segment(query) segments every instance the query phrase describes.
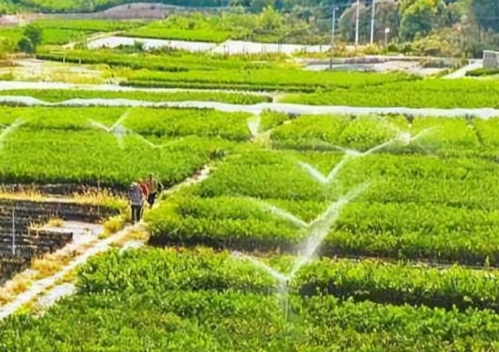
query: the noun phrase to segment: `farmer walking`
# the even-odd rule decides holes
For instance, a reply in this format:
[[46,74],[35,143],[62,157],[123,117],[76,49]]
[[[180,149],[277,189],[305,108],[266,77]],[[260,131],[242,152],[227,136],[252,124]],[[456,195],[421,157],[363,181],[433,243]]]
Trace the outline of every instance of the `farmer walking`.
[[155,178],[153,174],[149,174],[147,181],[147,187],[149,192],[147,197],[147,201],[151,207],[153,206],[157,197],[159,190],[160,192],[160,187],[163,188],[163,186],[159,181],[159,180]]
[[131,206],[131,217],[133,224],[137,223],[141,220],[142,212],[143,205],[145,196],[139,184],[135,182],[133,182],[130,187],[129,194]]

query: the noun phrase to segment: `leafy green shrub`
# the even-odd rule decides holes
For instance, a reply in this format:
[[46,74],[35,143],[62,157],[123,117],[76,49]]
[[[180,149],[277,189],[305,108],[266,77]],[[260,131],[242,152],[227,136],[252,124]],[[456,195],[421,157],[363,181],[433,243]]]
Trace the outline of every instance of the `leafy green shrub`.
[[469,71],[466,72],[466,76],[473,77],[481,77],[486,76],[495,75],[499,74],[499,68],[479,68]]

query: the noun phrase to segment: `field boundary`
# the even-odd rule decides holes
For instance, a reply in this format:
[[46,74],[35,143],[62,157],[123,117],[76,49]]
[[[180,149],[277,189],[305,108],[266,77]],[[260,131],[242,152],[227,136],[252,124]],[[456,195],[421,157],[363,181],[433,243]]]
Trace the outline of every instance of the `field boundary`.
[[491,108],[456,108],[452,109],[436,108],[379,107],[366,107],[321,105],[309,105],[286,103],[261,103],[250,105],[234,104],[206,101],[176,101],[154,102],[124,99],[72,99],[56,103],[48,103],[41,100],[25,96],[2,96],[0,90],[0,105],[28,106],[73,107],[103,106],[110,107],[143,107],[199,109],[212,109],[225,112],[244,112],[254,114],[260,114],[266,110],[297,115],[370,115],[374,114],[381,115],[404,115],[416,117],[443,117],[452,118],[470,116],[485,119],[492,117],[499,116],[499,109]]

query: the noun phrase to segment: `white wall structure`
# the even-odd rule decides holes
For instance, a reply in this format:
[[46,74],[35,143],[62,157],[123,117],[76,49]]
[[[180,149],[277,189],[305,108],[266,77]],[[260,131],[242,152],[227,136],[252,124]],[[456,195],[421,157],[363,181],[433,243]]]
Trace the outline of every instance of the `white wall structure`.
[[246,53],[250,54],[269,53],[277,53],[292,54],[296,52],[324,52],[330,49],[330,45],[317,45],[313,46],[290,44],[261,43],[245,41],[237,41],[229,40],[220,44],[213,43],[155,39],[111,36],[110,37],[102,38],[90,41],[87,45],[89,49],[97,49],[103,47],[114,48],[121,45],[131,46],[136,42],[144,43],[144,48],[147,50],[164,47],[168,47],[195,52],[196,51],[210,51],[214,53],[225,54],[241,54]]
[[483,56],[483,67],[486,68],[499,68],[499,52],[497,51],[493,51],[485,50]]

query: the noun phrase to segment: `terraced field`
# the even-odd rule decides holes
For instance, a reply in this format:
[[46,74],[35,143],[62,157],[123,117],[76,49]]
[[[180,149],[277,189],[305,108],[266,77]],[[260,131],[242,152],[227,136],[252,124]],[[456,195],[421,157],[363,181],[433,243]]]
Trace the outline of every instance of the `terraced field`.
[[[154,171],[166,185],[176,184],[208,163],[213,171],[205,181],[162,196],[159,206],[147,212],[145,219],[150,236],[147,248],[124,251],[116,249],[91,259],[76,275],[77,294],[63,299],[40,317],[30,310],[9,317],[0,324],[0,350],[74,351],[78,350],[161,351],[492,351],[499,348],[498,314],[499,220],[497,173],[499,119],[374,116],[291,115],[267,111],[258,118],[249,114],[190,109],[112,108],[2,108],[1,123],[26,122],[2,140],[1,178],[12,183],[73,183],[122,189],[133,179]],[[109,126],[118,121],[124,129],[115,128],[110,134],[98,129],[96,121]]]

